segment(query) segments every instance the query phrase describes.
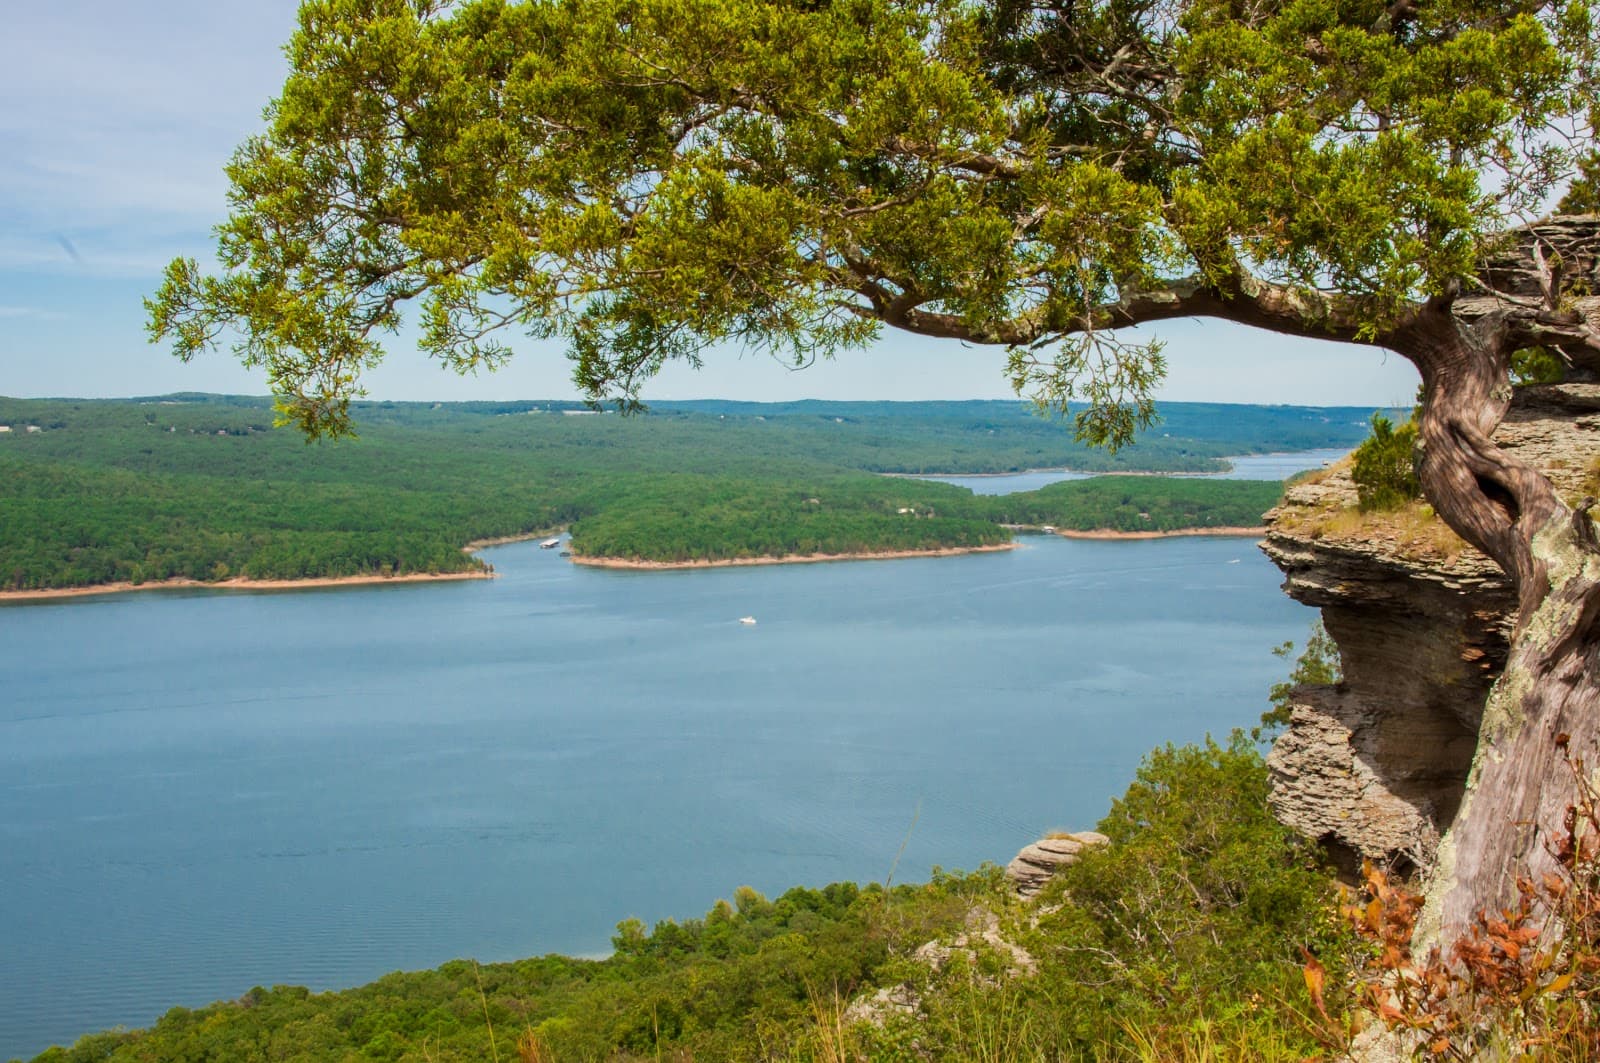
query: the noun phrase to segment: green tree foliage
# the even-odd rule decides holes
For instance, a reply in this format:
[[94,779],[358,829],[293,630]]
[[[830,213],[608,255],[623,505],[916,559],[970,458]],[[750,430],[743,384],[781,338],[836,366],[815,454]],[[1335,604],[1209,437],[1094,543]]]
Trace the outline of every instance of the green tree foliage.
[[1578,162],[1578,174],[1561,200],[1559,207],[1562,213],[1579,214],[1600,214],[1600,151],[1594,151]]
[[1381,413],[1373,413],[1371,436],[1355,450],[1352,477],[1356,485],[1360,510],[1365,511],[1395,509],[1421,496],[1421,485],[1416,472],[1414,454],[1417,436],[1417,426],[1414,418],[1397,427]]
[[1510,370],[1512,382],[1519,386],[1550,384],[1558,383],[1565,379],[1567,372],[1566,365],[1558,354],[1546,347],[1529,347],[1515,350],[1511,356]]
[[[1271,686],[1268,698],[1271,708],[1261,716],[1261,726],[1252,734],[1257,740],[1289,724],[1293,705],[1292,700],[1295,689],[1304,686],[1324,686],[1339,683],[1342,678],[1342,664],[1337,645],[1319,618],[1312,623],[1303,650],[1295,660],[1287,679]],[[1294,642],[1286,641],[1272,651],[1274,655],[1287,660],[1294,652]]]
[[1565,122],[1587,135],[1596,46],[1589,0],[1544,0],[1510,7],[1481,0],[1290,2],[1247,8],[1204,0],[1078,5],[879,0],[807,5],[778,0],[472,0],[307,0],[288,50],[291,72],[261,134],[242,145],[228,170],[234,208],[219,230],[219,274],[178,259],[150,306],[152,334],[186,358],[221,342],[268,375],[284,416],[310,435],[349,429],[349,400],[407,303],[419,299],[424,348],[459,372],[495,366],[509,355],[506,332],[566,337],[584,391],[629,403],[667,358],[696,362],[710,346],[729,342],[801,363],[867,342],[881,325],[1010,347],[1012,382],[1051,406],[1069,403],[1084,439],[1122,444],[1151,417],[1150,392],[1165,370],[1158,348],[1112,334],[1122,324],[1201,314],[1307,334],[1380,343],[1472,273],[1483,238],[1539,204],[1571,171],[1574,153],[1543,132]]
[[1320,953],[1328,966],[1341,967],[1348,944],[1327,918],[1331,883],[1309,844],[1275,821],[1267,805],[1268,773],[1251,739],[1237,732],[1226,745],[1169,746],[1150,753],[1134,781],[1098,827],[1112,842],[1066,871],[1046,896],[1063,907],[1041,916],[1041,933],[1058,937],[1057,947],[1045,952],[1050,989],[1063,994],[1057,1028],[1085,1030],[1063,1046],[1062,1056],[1093,1059],[1089,1046],[1118,1040],[1118,1026],[1152,1030],[1204,1024],[1255,1031],[1264,1045],[1295,1029],[1308,1041],[1301,971],[1302,947]]
[[1258,526],[1265,511],[1278,502],[1283,485],[1275,481],[1240,481],[1122,476],[1106,476],[1085,480],[1057,482],[1035,491],[981,499],[992,517],[1007,523],[1055,526],[1060,529],[1082,531],[1107,530],[1129,533]]

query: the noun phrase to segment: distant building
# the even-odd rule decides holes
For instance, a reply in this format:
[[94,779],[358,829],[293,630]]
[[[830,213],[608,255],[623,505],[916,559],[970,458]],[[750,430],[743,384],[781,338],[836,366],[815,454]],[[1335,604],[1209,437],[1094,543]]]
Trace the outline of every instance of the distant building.
[[37,425],[28,425],[26,428],[26,432],[31,434],[40,433],[43,429]]
[[0,433],[8,433],[12,432],[12,427],[8,425],[0,425]]

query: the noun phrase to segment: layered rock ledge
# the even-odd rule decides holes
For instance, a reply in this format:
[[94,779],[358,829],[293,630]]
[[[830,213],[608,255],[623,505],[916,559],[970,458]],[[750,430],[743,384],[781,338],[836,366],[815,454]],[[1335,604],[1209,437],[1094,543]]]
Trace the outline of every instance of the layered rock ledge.
[[1005,869],[1005,874],[1019,895],[1029,900],[1040,892],[1057,871],[1076,862],[1086,850],[1108,844],[1109,838],[1093,830],[1067,834],[1054,834],[1024,847]]
[[[1321,609],[1326,628],[1339,647],[1344,679],[1337,686],[1296,689],[1291,721],[1269,755],[1273,809],[1283,822],[1324,844],[1352,870],[1365,858],[1407,870],[1428,868],[1438,840],[1458,811],[1488,689],[1504,666],[1515,599],[1511,583],[1493,561],[1459,540],[1422,503],[1393,514],[1359,515],[1347,464],[1289,488],[1282,504],[1266,516],[1270,527],[1261,548],[1285,574],[1284,590],[1298,601]],[[1494,441],[1545,472],[1570,500],[1595,491],[1600,462],[1600,384],[1571,383],[1520,389]]]

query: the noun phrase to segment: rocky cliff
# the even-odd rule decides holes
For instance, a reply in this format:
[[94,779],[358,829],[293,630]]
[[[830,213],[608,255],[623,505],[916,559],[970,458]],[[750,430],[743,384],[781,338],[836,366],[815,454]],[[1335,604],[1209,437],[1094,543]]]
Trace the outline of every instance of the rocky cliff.
[[[1286,574],[1285,591],[1297,600],[1321,609],[1325,625],[1339,646],[1344,678],[1338,686],[1297,689],[1291,723],[1269,754],[1274,810],[1285,823],[1325,844],[1351,868],[1367,857],[1405,869],[1425,868],[1459,806],[1486,695],[1505,660],[1514,595],[1510,583],[1494,563],[1456,537],[1420,502],[1397,513],[1359,515],[1348,467],[1342,465],[1289,489],[1283,503],[1268,515],[1269,532],[1262,549]],[[1568,499],[1595,493],[1600,459],[1600,384],[1568,383],[1520,389],[1494,440],[1547,473]]]

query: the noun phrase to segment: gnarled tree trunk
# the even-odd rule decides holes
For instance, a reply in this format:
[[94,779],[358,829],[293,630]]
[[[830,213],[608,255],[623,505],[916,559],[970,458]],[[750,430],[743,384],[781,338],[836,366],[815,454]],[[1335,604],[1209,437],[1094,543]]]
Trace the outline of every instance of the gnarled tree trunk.
[[1564,219],[1525,230],[1518,244],[1490,261],[1483,276],[1490,293],[1430,307],[1397,332],[1390,343],[1419,367],[1425,384],[1418,468],[1426,496],[1453,530],[1497,561],[1517,585],[1519,604],[1507,666],[1488,697],[1463,805],[1443,840],[1429,888],[1419,944],[1447,945],[1471,928],[1477,915],[1515,906],[1519,878],[1534,882],[1557,869],[1555,840],[1578,793],[1569,759],[1600,769],[1600,551],[1586,505],[1568,506],[1545,476],[1489,442],[1509,402],[1508,368],[1512,350],[1540,343],[1565,353],[1577,375],[1593,375],[1600,353],[1595,319],[1600,310],[1584,285],[1566,286],[1561,277],[1595,273],[1600,218]]

